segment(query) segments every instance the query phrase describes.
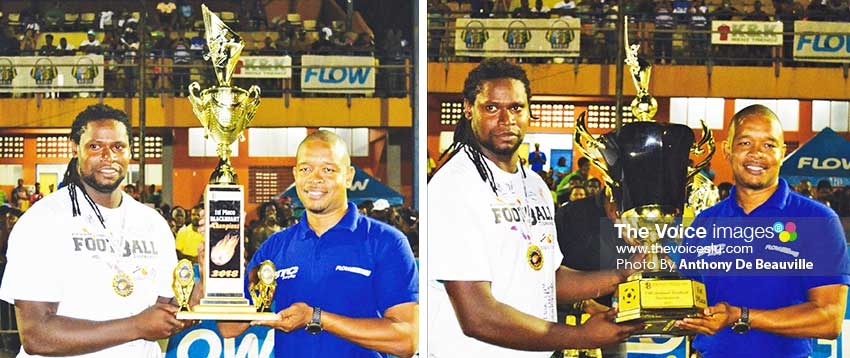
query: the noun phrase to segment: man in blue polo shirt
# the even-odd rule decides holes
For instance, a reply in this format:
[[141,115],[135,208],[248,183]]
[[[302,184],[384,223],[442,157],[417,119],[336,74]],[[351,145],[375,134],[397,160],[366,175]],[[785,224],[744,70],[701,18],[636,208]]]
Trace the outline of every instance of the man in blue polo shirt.
[[[808,357],[812,352],[812,338],[835,339],[840,332],[844,315],[849,279],[845,239],[837,216],[827,207],[792,191],[785,180],[778,178],[781,161],[785,154],[783,130],[777,116],[769,109],[760,105],[754,105],[743,109],[732,117],[727,139],[723,146],[723,153],[731,168],[735,184],[728,198],[701,213],[694,222],[695,226],[707,228],[708,237],[685,239],[685,245],[698,245],[712,250],[683,255],[678,263],[681,271],[705,283],[710,306],[698,318],[688,318],[677,322],[677,326],[699,332],[693,346],[705,357]],[[753,253],[738,254],[727,249],[733,246],[750,246]],[[722,262],[735,263],[728,269],[715,265]],[[744,233],[733,238],[732,232]],[[693,263],[705,263],[701,268]]]
[[[265,260],[271,260],[277,268],[277,285],[272,307],[278,310],[279,320],[250,323],[275,328],[275,357],[385,357],[389,354],[406,357],[416,353],[418,338],[418,273],[412,252],[405,236],[393,227],[359,214],[355,205],[347,200],[346,189],[351,185],[354,175],[346,144],[332,132],[321,130],[306,137],[299,146],[293,171],[298,195],[306,210],[299,223],[269,237],[254,255],[248,266],[249,272]],[[218,323],[224,337],[236,336],[248,328],[248,323]]]

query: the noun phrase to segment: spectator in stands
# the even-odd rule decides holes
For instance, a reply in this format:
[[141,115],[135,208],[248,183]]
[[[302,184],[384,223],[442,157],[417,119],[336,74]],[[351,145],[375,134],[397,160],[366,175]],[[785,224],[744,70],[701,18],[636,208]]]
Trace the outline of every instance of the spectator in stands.
[[101,44],[99,40],[97,40],[95,31],[89,30],[87,33],[87,37],[81,42],[79,46],[81,51],[86,54],[99,54],[101,51]]
[[41,183],[37,182],[35,184],[35,188],[34,192],[30,195],[29,202],[30,202],[30,206],[34,204],[36,202],[40,200],[44,197],[43,193],[40,190],[40,184]]
[[531,17],[536,18],[548,18],[549,16],[550,8],[544,5],[542,0],[535,0],[535,5],[530,9],[531,13]]
[[577,185],[567,190],[568,192],[567,201],[559,204],[561,205],[583,199],[587,197],[587,193],[585,187],[581,185]]
[[601,190],[601,183],[599,179],[590,177],[585,184],[586,194],[588,197],[592,196],[596,196]]
[[740,16],[740,12],[736,8],[731,5],[731,0],[723,0],[722,5],[718,8],[711,12],[711,18],[714,20],[731,20],[735,17]]
[[606,64],[616,63],[617,51],[617,36],[618,34],[616,30],[618,19],[618,5],[609,5],[607,2],[603,7],[604,15],[601,24],[604,29],[604,44],[605,52],[602,61]]
[[845,22],[850,21],[850,9],[847,0],[829,0],[825,5],[828,9],[828,21],[839,22]]
[[258,54],[265,56],[273,56],[278,55],[280,51],[278,49],[274,41],[271,36],[266,36],[264,40],[264,44],[262,48],[259,49]]
[[489,3],[489,1],[485,0],[470,0],[471,6],[470,18],[489,18],[491,14]]
[[59,30],[63,27],[65,18],[65,12],[61,5],[60,1],[56,1],[52,7],[46,11],[44,15],[45,25],[50,29],[55,30]]
[[[178,230],[184,227],[186,223],[186,212],[184,208],[178,205],[171,209],[171,217],[173,221],[174,219],[176,229]],[[176,236],[176,231],[175,234]]]
[[805,20],[810,21],[827,21],[829,16],[828,10],[821,0],[815,0],[811,1],[806,9]]
[[115,22],[113,18],[115,14],[112,10],[107,9],[100,12],[98,24],[98,28],[103,31],[113,28],[115,24]]
[[536,173],[543,171],[543,166],[547,163],[547,158],[545,153],[540,151],[540,143],[534,143],[535,150],[529,153],[528,158],[528,162],[531,166],[531,170]]
[[531,16],[531,12],[528,0],[520,0],[520,6],[514,9],[511,16],[514,18],[530,18]]
[[776,21],[781,21],[783,24],[783,43],[782,50],[783,66],[794,66],[797,64],[793,59],[794,22],[803,19],[793,9],[792,3],[788,2],[779,2],[775,14]]
[[26,189],[23,185],[24,182],[22,178],[17,179],[17,186],[11,191],[10,196],[10,205],[15,208],[20,208],[20,201],[26,198],[27,200],[26,193]]
[[[747,62],[754,65],[768,65],[770,64],[768,59],[771,57],[772,48],[767,46],[745,46],[746,49],[749,55],[748,57],[753,60]],[[753,10],[744,16],[742,20],[749,21],[772,21],[770,16],[762,9],[762,2],[757,0],[754,4]]]
[[655,19],[654,50],[656,62],[665,63],[672,62],[672,47],[673,31],[675,23],[672,14],[672,6],[669,0],[664,0],[659,2],[656,8]]
[[177,6],[174,1],[168,0],[162,0],[157,3],[156,7],[157,13],[157,17],[159,24],[162,29],[169,30],[173,29],[177,16],[177,11],[176,13]]
[[708,13],[708,8],[702,0],[691,1],[691,6],[688,10],[688,14],[690,18],[688,38],[688,46],[691,50],[692,62],[698,64],[703,64],[708,53],[709,44],[711,40],[709,30]]
[[35,55],[35,48],[36,44],[35,33],[32,29],[27,29],[24,35],[21,39],[21,55],[26,56],[31,56]]
[[816,194],[816,200],[826,205],[835,210],[837,207],[833,194],[833,189],[831,183],[827,180],[820,180],[817,185]]
[[18,39],[13,33],[11,27],[7,26],[2,26],[4,27],[0,27],[0,54],[7,56],[16,56],[20,54],[21,43]]
[[180,67],[191,65],[192,57],[188,47],[188,42],[184,37],[175,42],[173,53],[173,62],[175,66],[173,69],[173,81],[175,94],[182,97],[187,89],[191,69],[187,67]]
[[76,54],[76,50],[74,46],[69,44],[67,40],[67,38],[63,37],[59,39],[59,44],[57,48],[58,50],[58,54],[65,56],[72,56]]
[[52,43],[54,38],[52,34],[47,34],[45,37],[45,44],[39,50],[39,55],[44,56],[55,56],[59,54],[59,51],[55,44]]
[[194,10],[191,3],[186,0],[179,0],[177,4],[177,19],[176,24],[179,29],[184,30],[188,30],[193,28],[194,22]]
[[276,203],[272,200],[261,205],[257,210],[258,218],[256,224],[249,228],[248,233],[248,241],[244,244],[249,257],[253,255],[259,248],[261,244],[273,234],[283,229],[278,221],[278,211]]
[[199,227],[203,205],[200,204],[191,209],[190,221],[189,224],[178,230],[175,240],[175,247],[178,259],[187,259],[197,264],[197,256],[198,248],[204,241],[204,234],[200,232],[200,227]]

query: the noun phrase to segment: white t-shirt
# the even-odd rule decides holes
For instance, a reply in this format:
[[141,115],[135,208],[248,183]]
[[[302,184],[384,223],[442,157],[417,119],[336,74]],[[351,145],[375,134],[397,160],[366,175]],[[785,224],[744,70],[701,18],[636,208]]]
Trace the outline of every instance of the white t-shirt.
[[[8,261],[0,290],[0,299],[13,304],[15,300],[58,302],[57,315],[88,320],[101,321],[124,318],[137,314],[155,303],[158,296],[173,297],[171,286],[172,272],[177,263],[173,237],[165,220],[155,211],[123,193],[122,205],[114,209],[99,207],[108,229],[103,228],[81,191],[77,189],[77,198],[82,215],[73,218],[68,186],[64,187],[34,204],[19,220],[10,235],[7,254]],[[138,340],[78,357],[162,357],[161,349],[156,342]],[[125,298],[117,294],[112,282],[120,270],[132,279],[133,289]],[[33,357],[22,349],[17,357]],[[118,248],[122,255],[116,255],[111,247]]]
[[[494,193],[488,183],[483,181],[464,149],[447,162],[435,175],[428,185],[428,231],[429,327],[439,327],[429,331],[428,344],[430,355],[437,358],[452,357],[548,357],[552,352],[525,352],[495,346],[464,335],[444,287],[440,281],[489,281],[495,299],[520,311],[552,322],[556,321],[555,272],[563,260],[557,241],[554,220],[554,204],[549,190],[539,175],[526,170],[526,179],[519,167],[516,173],[507,173],[485,158],[484,160],[492,171],[498,194]],[[532,263],[532,256],[541,255],[543,261],[538,265]]]

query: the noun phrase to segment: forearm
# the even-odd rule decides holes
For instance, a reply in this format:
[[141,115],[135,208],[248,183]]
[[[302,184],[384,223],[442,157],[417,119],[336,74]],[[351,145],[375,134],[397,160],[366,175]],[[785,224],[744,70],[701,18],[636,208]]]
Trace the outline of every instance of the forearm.
[[364,347],[368,349],[401,357],[409,357],[416,353],[418,341],[418,308],[415,313],[416,317],[411,321],[386,318],[353,318],[322,311],[322,323],[325,330],[330,333]]
[[844,305],[833,304],[820,306],[811,301],[804,303],[772,310],[763,310],[749,309],[751,328],[762,331],[790,337],[834,339],[840,334],[845,309]]
[[27,353],[48,356],[57,356],[78,355],[90,353],[136,340],[141,338],[132,317],[107,321],[92,321],[55,315],[44,317],[35,321],[24,322],[30,318],[21,317],[18,309],[19,323],[22,345]]
[[575,271],[562,266],[556,273],[556,281],[557,299],[559,303],[570,303],[579,301],[590,298],[595,298],[612,293],[624,279],[624,275],[619,271],[614,270],[600,271]]
[[[481,306],[467,312],[458,314],[461,327],[465,335],[492,344],[508,348],[531,351],[551,351],[569,348],[594,348],[582,344],[584,340],[580,336],[581,331],[573,327],[550,322],[517,310],[510,306],[496,301],[493,305]],[[461,315],[465,319],[460,319]]]

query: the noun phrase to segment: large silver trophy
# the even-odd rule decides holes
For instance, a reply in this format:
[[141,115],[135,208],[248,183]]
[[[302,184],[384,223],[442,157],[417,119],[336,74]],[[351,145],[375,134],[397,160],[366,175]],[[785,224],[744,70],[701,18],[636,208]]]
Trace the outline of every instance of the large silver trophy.
[[189,85],[189,98],[194,112],[206,131],[206,136],[216,142],[219,163],[211,175],[205,193],[206,224],[205,260],[199,263],[203,269],[204,295],[199,305],[190,308],[188,302],[194,275],[194,268],[189,260],[181,260],[175,269],[173,287],[180,310],[177,315],[178,319],[247,320],[277,320],[277,315],[271,312],[263,312],[269,308],[275,287],[275,267],[270,261],[263,262],[256,270],[257,279],[248,287],[255,304],[250,305],[243,292],[245,275],[244,226],[242,215],[244,211],[244,187],[238,184],[235,171],[230,162],[230,145],[240,137],[253,118],[260,101],[260,89],[255,85],[246,90],[231,85],[231,78],[244,45],[240,36],[234,32],[204,5],[202,5],[205,33],[209,51],[203,58],[212,61],[219,86],[200,90],[200,85],[196,81]]
[[[621,214],[621,221],[629,227],[650,233],[642,237],[624,236],[630,244],[644,246],[649,254],[641,265],[648,270],[633,275],[618,287],[619,309],[615,322],[643,322],[646,328],[635,335],[648,336],[665,336],[690,335],[695,333],[676,328],[674,324],[677,319],[694,316],[707,305],[705,288],[702,283],[685,278],[675,272],[669,258],[661,253],[662,240],[656,228],[680,224],[686,210],[700,210],[717,202],[714,186],[698,173],[707,165],[715,150],[714,138],[703,121],[703,138],[696,143],[694,132],[686,125],[655,122],[653,118],[657,110],[658,103],[649,93],[649,82],[652,65],[638,56],[639,45],[629,45],[626,31],[626,61],[638,94],[630,106],[637,121],[625,125],[618,131],[595,137],[588,132],[583,113],[576,122],[575,147],[590,160],[592,164],[602,170],[607,187]],[[690,154],[699,157],[696,165],[689,167]],[[681,236],[667,239],[681,242]],[[692,193],[689,198],[686,191],[690,187]]]

